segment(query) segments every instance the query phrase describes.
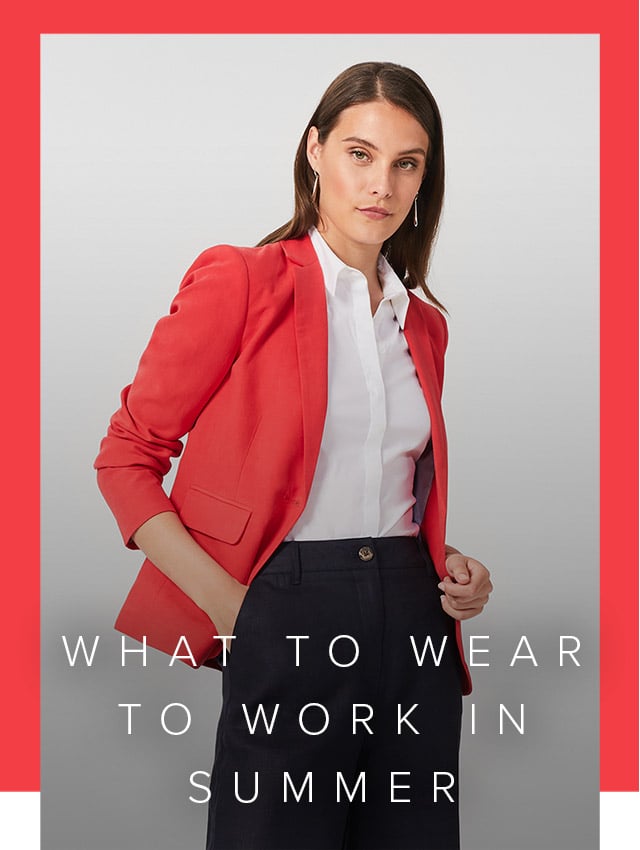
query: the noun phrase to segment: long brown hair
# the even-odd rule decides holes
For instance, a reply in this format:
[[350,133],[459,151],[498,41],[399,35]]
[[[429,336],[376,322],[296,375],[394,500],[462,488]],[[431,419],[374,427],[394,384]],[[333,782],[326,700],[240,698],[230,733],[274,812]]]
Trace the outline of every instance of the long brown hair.
[[423,80],[411,69],[391,62],[367,62],[350,66],[332,82],[323,95],[300,140],[294,162],[295,209],[292,219],[263,238],[259,246],[283,240],[303,237],[312,226],[318,225],[319,212],[312,196],[315,176],[306,156],[307,136],[312,125],[318,129],[318,141],[322,144],[335,126],[342,111],[352,105],[379,100],[385,100],[407,111],[422,125],[429,138],[425,176],[418,192],[418,226],[414,228],[413,215],[408,215],[398,229],[382,246],[382,252],[396,273],[408,289],[421,287],[429,300],[444,310],[442,305],[429,289],[426,279],[441,212],[444,192],[444,155],[441,117],[435,100]]

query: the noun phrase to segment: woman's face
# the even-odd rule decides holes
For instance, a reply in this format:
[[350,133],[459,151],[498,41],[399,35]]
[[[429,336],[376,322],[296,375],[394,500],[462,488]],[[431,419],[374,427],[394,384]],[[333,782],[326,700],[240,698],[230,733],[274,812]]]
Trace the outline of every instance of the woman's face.
[[320,196],[319,205],[321,219],[318,228],[334,252],[348,263],[350,256],[360,256],[369,250],[378,252],[383,242],[393,234],[412,210],[414,200],[424,176],[429,139],[423,127],[409,112],[386,101],[373,101],[348,107],[340,115],[337,123],[323,144],[319,144],[317,128],[311,127],[308,135],[307,154],[310,165],[319,175]]

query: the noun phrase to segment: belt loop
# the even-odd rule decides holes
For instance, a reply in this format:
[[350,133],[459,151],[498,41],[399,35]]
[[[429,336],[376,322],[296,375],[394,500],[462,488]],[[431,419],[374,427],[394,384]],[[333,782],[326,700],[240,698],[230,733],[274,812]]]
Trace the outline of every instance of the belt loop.
[[293,548],[294,548],[292,562],[291,584],[301,584],[301,579],[302,566],[301,561],[301,545],[296,541]]

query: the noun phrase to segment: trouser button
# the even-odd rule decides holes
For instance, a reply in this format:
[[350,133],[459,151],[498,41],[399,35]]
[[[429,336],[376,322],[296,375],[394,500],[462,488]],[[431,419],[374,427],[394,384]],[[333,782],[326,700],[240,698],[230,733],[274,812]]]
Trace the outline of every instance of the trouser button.
[[363,561],[370,561],[374,557],[374,553],[372,548],[368,546],[362,546],[358,551],[359,558]]

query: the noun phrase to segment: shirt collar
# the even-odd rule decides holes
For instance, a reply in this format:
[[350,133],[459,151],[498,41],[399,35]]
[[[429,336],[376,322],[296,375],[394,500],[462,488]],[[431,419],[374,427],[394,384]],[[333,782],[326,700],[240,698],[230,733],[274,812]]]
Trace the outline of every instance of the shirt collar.
[[[399,325],[403,330],[410,301],[407,289],[392,268],[384,256],[380,254],[378,258],[378,272],[383,291],[383,300],[389,300]],[[323,272],[326,289],[334,296],[339,274],[345,269],[353,271],[352,267],[347,266],[331,249],[319,232],[316,227],[312,227],[309,232],[311,241],[315,250]]]

